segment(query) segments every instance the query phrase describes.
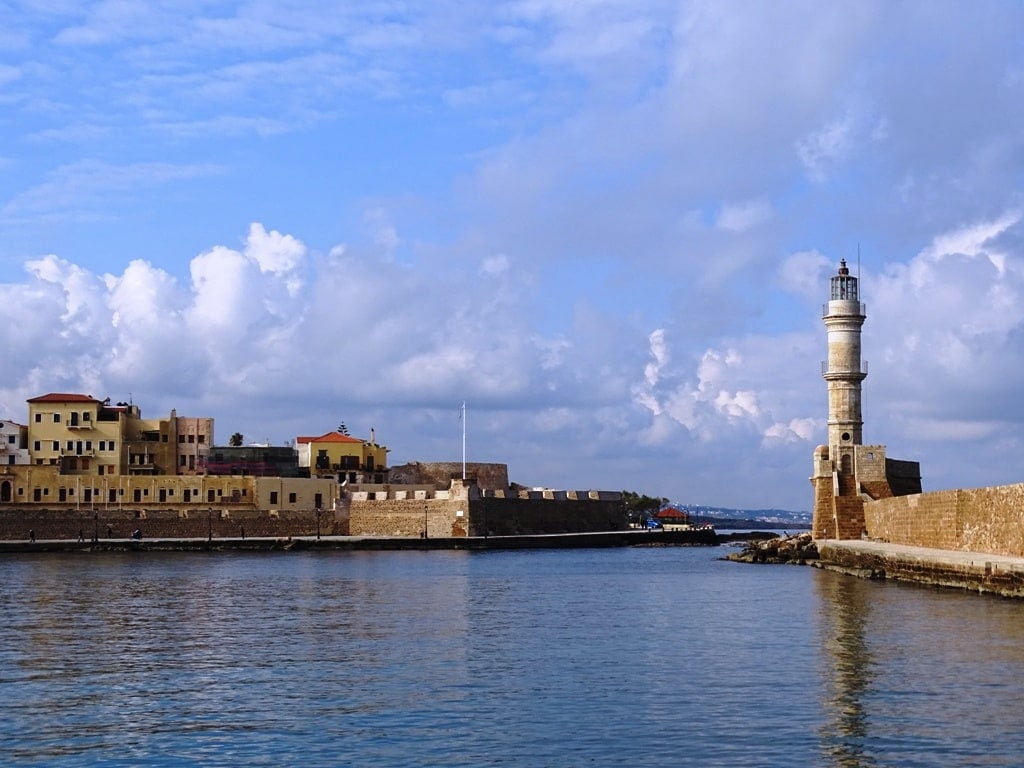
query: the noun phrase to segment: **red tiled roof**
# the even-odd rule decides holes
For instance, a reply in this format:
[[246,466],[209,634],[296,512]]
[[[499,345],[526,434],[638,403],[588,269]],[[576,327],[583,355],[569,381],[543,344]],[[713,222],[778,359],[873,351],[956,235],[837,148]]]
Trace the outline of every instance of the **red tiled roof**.
[[668,507],[661,510],[654,514],[654,518],[665,519],[669,519],[688,518],[688,514],[673,507]]
[[350,443],[363,443],[366,441],[336,432],[330,432],[320,436],[300,436],[295,439],[297,443],[327,442]]
[[48,393],[48,394],[29,399],[27,402],[31,403],[50,402],[57,403],[80,402],[96,403],[101,402],[88,395],[69,393]]

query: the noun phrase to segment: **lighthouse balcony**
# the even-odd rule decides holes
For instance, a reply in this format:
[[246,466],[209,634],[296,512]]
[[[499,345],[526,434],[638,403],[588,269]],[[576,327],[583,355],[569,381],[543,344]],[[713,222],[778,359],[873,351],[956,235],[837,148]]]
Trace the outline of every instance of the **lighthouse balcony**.
[[840,378],[846,376],[859,376],[862,378],[866,377],[868,373],[868,365],[867,361],[862,361],[858,364],[842,366],[830,366],[828,361],[821,361],[821,373],[824,378],[833,377]]

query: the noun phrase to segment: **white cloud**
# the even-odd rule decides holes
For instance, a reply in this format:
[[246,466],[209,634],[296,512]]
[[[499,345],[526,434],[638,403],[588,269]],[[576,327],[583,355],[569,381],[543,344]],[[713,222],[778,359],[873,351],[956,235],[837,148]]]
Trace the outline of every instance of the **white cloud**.
[[716,223],[718,228],[732,232],[743,232],[756,227],[772,218],[773,212],[771,204],[763,200],[755,200],[729,205],[724,205],[720,211]]
[[797,142],[796,151],[806,170],[810,179],[816,182],[824,182],[827,177],[827,172],[831,166],[844,159],[851,149],[853,124],[851,117],[848,116],[828,123]]
[[306,253],[306,249],[303,243],[290,235],[285,235],[273,230],[269,232],[259,223],[252,223],[246,243],[246,255],[255,260],[261,271],[278,274],[291,272],[301,265]]

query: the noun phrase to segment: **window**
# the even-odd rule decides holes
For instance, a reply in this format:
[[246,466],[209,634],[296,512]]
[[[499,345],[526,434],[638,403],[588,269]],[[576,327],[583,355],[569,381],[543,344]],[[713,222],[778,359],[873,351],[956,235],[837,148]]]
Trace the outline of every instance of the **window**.
[[296,503],[296,493],[292,492],[294,493],[289,493],[289,503],[292,504]]
[[74,446],[74,441],[67,441],[66,444],[66,450],[68,451],[72,451]]
[[42,419],[41,418],[41,414],[37,413],[35,415],[35,421],[36,423],[40,423]]
[[38,441],[34,441],[33,450],[35,451],[39,451],[41,450],[41,446],[40,441],[36,440]]
[[59,441],[52,441],[52,450],[55,451],[59,451]]
[[14,435],[9,435],[8,438],[8,442],[13,445],[16,441],[16,439]]
[[85,440],[85,450],[87,451],[91,451],[92,449],[92,442],[91,440],[87,440],[86,442]]
[[83,412],[82,417],[83,422],[87,422],[91,421],[91,414],[88,412]]
[[186,466],[187,458],[185,455],[181,455],[179,464],[180,466],[184,467]]
[[278,503],[278,491],[270,491],[270,504],[275,505]]
[[54,415],[53,413],[53,422],[59,424],[61,420],[60,415],[59,413],[55,413]]
[[179,434],[178,438],[178,442],[180,443],[184,443],[185,441],[185,435],[181,434]]
[[199,433],[198,438],[198,443],[203,444],[205,443],[205,435]]
[[190,434],[189,436],[188,434],[187,442],[192,445],[195,441],[195,436]]
[[114,451],[115,449],[115,442],[113,441],[108,441],[108,450],[110,451]]

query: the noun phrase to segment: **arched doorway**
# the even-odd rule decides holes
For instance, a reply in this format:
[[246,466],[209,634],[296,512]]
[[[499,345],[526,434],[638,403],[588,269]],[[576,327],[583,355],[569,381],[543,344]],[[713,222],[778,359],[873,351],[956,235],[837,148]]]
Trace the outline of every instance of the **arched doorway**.
[[3,480],[0,484],[0,503],[10,503],[12,500],[12,484],[10,480]]

